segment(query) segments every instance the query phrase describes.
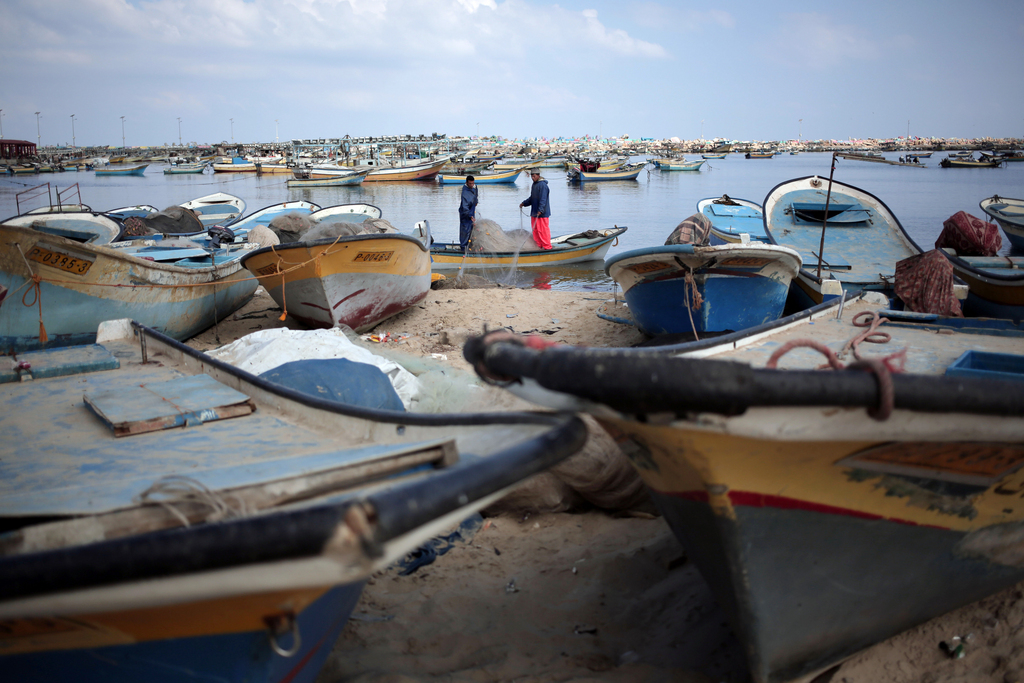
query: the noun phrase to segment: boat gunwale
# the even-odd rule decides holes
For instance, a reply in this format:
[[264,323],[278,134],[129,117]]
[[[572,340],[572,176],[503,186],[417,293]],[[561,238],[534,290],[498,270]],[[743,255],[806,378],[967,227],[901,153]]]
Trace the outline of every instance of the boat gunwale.
[[[467,260],[467,265],[475,257],[479,259],[509,258],[517,255],[521,258],[528,255],[568,254],[578,250],[590,249],[603,244],[619,236],[627,230],[628,226],[616,226],[608,230],[613,233],[596,239],[588,244],[576,245],[564,248],[545,250],[541,249],[515,252],[484,252],[479,254],[469,253]],[[456,247],[456,243],[436,243],[430,247],[431,254],[436,254],[456,256],[461,258],[464,252],[454,248],[450,251],[443,247],[448,246]],[[571,239],[574,235],[556,237],[555,239],[566,237]],[[534,265],[520,263],[520,266]],[[538,265],[553,265],[547,263]],[[565,244],[564,241],[557,244]]]

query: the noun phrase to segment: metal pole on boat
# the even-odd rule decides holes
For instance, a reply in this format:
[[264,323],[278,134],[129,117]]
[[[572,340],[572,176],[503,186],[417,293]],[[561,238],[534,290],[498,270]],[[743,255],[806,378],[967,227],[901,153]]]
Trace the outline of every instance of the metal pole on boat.
[[822,224],[822,230],[818,255],[818,263],[816,276],[820,281],[823,262],[823,252],[828,212],[834,173],[837,157],[837,153],[833,151],[830,174],[825,207]]

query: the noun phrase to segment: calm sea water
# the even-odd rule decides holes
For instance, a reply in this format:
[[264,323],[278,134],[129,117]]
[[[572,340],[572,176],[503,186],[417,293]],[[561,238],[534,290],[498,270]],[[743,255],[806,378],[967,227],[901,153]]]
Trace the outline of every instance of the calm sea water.
[[[562,170],[543,169],[551,191],[553,235],[620,226],[629,228],[608,254],[662,244],[676,225],[695,211],[698,200],[724,194],[761,203],[772,188],[789,179],[816,174],[828,179],[831,160],[830,153],[806,153],[749,160],[735,153],[722,160],[708,160],[699,172],[669,172],[652,169],[633,181],[569,184]],[[375,204],[396,228],[409,231],[417,220],[429,219],[436,241],[457,241],[460,185],[441,185],[434,182],[365,183],[355,187],[288,189],[284,175],[219,174],[163,175],[163,165],[155,164],[141,177],[96,177],[91,171],[21,177],[0,177],[0,217],[16,215],[16,194],[46,181],[62,192],[64,203],[76,201],[66,190],[77,183],[82,202],[99,211],[134,204],[150,204],[160,209],[221,190],[242,198],[247,204],[246,213],[283,201],[303,199],[324,206],[357,202]],[[945,219],[961,210],[984,218],[978,201],[995,194],[1024,197],[1024,163],[1011,163],[995,169],[943,169],[937,165],[943,151],[924,161],[929,168],[904,167],[839,159],[834,178],[870,192],[884,201],[919,245],[926,250],[932,247]],[[600,262],[543,269],[522,269],[514,278],[519,287],[613,290]],[[480,185],[479,217],[494,220],[505,229],[529,228],[529,219],[517,205],[529,195],[530,180],[522,175],[516,184]],[[37,197],[27,208],[47,203]]]

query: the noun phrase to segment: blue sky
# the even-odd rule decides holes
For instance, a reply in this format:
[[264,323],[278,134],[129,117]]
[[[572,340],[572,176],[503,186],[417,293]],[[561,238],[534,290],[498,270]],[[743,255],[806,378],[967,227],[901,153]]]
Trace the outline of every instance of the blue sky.
[[4,137],[59,144],[72,142],[72,118],[77,145],[121,144],[123,134],[128,146],[178,142],[179,122],[183,142],[256,141],[297,138],[402,134],[499,135],[509,138],[602,135],[758,140],[893,137],[911,135],[943,137],[1024,137],[1024,4],[1021,0],[904,2],[664,2],[621,0],[552,3],[535,0],[131,0],[7,0],[0,30],[0,119]]

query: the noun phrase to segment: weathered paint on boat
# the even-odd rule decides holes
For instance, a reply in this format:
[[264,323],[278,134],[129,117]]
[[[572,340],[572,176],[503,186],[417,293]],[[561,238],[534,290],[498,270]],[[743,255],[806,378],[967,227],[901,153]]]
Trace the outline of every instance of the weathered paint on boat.
[[229,225],[245,212],[245,201],[235,196],[221,192],[216,192],[184,203],[180,205],[193,211],[197,214],[204,227],[217,224],[222,225]]
[[[689,245],[669,245],[632,250],[618,254],[606,261],[605,272],[618,283],[637,327],[646,334],[652,335],[733,331],[749,328],[779,318],[785,305],[791,282],[802,264],[799,255],[793,250],[775,245],[750,243],[700,247]],[[693,304],[699,295],[701,302],[694,310]]]
[[297,177],[288,179],[286,184],[290,188],[321,187],[349,186],[362,184],[369,172],[369,168],[344,175],[321,177],[312,174],[307,178],[303,178]]
[[602,259],[616,240],[628,228],[615,226],[616,228],[596,231],[598,235],[594,237],[587,237],[582,233],[552,237],[552,250],[544,250],[513,252],[464,253],[458,243],[434,243],[430,249],[434,270],[457,270],[462,267],[477,269],[484,269],[560,265]]
[[117,241],[123,232],[124,226],[122,222],[108,215],[89,211],[66,213],[29,213],[7,219],[1,225],[27,227],[42,233],[64,237],[71,241],[95,245],[107,244]]
[[520,167],[516,169],[497,173],[471,174],[463,175],[443,174],[439,174],[438,177],[440,184],[464,184],[468,175],[473,175],[476,184],[515,183],[523,171]]
[[996,195],[982,200],[979,205],[982,210],[999,224],[1014,249],[1024,251],[1024,200],[1020,199],[1007,198]]
[[95,169],[95,176],[143,176],[148,165],[148,163],[130,167],[117,167],[109,166]]
[[[557,462],[582,445],[587,431],[578,420],[525,413],[434,415],[390,411],[326,401],[253,376],[126,320],[103,324],[96,346],[25,354],[33,381],[11,381],[0,393],[0,430],[6,436],[0,492],[5,537],[0,556],[0,667],[11,680],[70,680],[106,683],[191,679],[243,683],[312,683],[354,605],[365,579],[491,502],[516,482]],[[137,412],[133,396],[150,392],[159,411],[196,411],[192,419],[173,429],[117,436],[83,403],[82,395],[109,409]],[[153,505],[153,484],[190,483],[227,508],[218,515],[183,498]],[[251,410],[230,419],[208,417],[211,395],[237,394]],[[81,363],[89,354],[107,356],[103,370]],[[464,461],[461,452],[483,457]]]
[[813,372],[824,356],[810,348],[794,348],[779,361],[779,370],[764,369],[770,356],[784,345],[801,340],[823,344],[837,353],[864,329],[853,324],[858,314],[877,312],[877,302],[847,301],[841,318],[837,301],[770,324],[720,338],[653,349],[552,348],[537,352],[493,337],[467,343],[467,360],[487,374],[499,373],[510,389],[545,405],[591,412],[617,441],[653,494],[656,503],[724,607],[746,649],[752,677],[760,683],[807,680],[859,650],[920,623],[1024,580],[1024,565],[1016,548],[1016,534],[1024,520],[1024,420],[1024,384],[1018,379],[981,379],[945,373],[967,351],[983,349],[1020,359],[1024,329],[999,321],[974,321],[882,310],[890,342],[859,353],[875,359],[906,348],[906,373],[893,373],[893,406],[889,415],[879,411],[878,379],[860,369]]
[[258,250],[243,258],[242,263],[261,283],[274,300],[292,317],[310,327],[330,327],[345,325],[358,332],[370,329],[384,320],[405,310],[425,297],[430,288],[431,274],[429,251],[418,238],[399,234],[363,234],[331,239],[283,244]]
[[427,180],[433,179],[447,162],[447,158],[441,160],[419,164],[391,168],[387,167],[375,168],[366,176],[365,182],[396,181]]
[[[176,339],[186,339],[213,325],[243,305],[254,294],[257,284],[239,264],[240,249],[211,267],[208,257],[186,261],[191,267],[145,259],[149,248],[144,241],[133,243],[134,255],[127,250],[92,245],[22,227],[4,225],[0,227],[0,284],[20,296],[7,298],[0,305],[0,350],[40,348],[40,317],[49,338],[46,347],[93,343],[99,322],[128,315]],[[33,297],[32,276],[41,278]]]
[[712,239],[716,239],[724,243],[738,243],[742,241],[741,235],[747,234],[750,240],[765,243],[769,242],[764,226],[762,209],[760,205],[749,200],[733,198],[726,195],[722,197],[701,199],[696,206],[698,211],[711,221]]
[[[771,243],[790,247],[800,254],[804,264],[793,289],[801,309],[841,295],[843,291],[851,292],[869,289],[881,291],[892,298],[896,262],[922,252],[882,200],[858,188],[833,180],[830,196],[828,180],[813,176],[783,182],[770,190],[763,203],[764,226]],[[825,230],[824,250],[820,278],[817,273],[826,198],[829,206]]]
[[960,256],[941,250],[953,266],[954,273],[967,284],[968,293],[963,305],[963,314],[973,317],[1008,319],[1020,324],[1024,318],[1024,256],[1005,256],[983,257]]

